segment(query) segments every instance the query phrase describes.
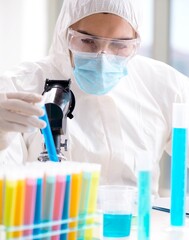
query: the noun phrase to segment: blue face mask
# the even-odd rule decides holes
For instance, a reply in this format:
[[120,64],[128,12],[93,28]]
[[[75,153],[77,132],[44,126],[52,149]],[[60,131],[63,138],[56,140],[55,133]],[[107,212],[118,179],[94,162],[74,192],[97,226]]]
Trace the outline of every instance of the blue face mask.
[[82,53],[74,53],[74,62],[75,66],[74,71],[74,75],[77,83],[81,90],[89,94],[102,95],[107,93],[116,86],[120,79],[127,75],[127,70],[126,65],[127,59],[124,57],[106,54],[101,54],[97,55],[96,53]]

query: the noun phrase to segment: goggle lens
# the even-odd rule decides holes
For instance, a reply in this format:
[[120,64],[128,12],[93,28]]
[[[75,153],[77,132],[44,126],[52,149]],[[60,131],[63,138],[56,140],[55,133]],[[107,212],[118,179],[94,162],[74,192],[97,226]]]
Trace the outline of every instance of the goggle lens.
[[130,57],[134,55],[135,54],[140,42],[140,39],[138,38],[130,40],[122,40],[110,39],[99,37],[89,35],[81,33],[71,29],[68,29],[68,45],[70,50],[73,51],[91,53],[97,53],[97,54],[102,52],[104,53],[126,57]]

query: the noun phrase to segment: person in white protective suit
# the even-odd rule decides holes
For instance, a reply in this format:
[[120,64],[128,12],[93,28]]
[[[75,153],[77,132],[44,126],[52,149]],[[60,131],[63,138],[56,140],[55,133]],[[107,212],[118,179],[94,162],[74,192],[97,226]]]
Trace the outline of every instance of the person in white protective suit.
[[[76,99],[76,105],[74,111],[74,118],[68,121],[68,127],[67,131],[69,142],[69,150],[66,156],[69,160],[100,163],[102,165],[101,184],[121,184],[136,185],[136,166],[141,152],[145,151],[151,154],[153,165],[152,173],[153,181],[152,185],[154,194],[158,192],[159,169],[159,162],[164,151],[171,153],[171,131],[172,105],[177,94],[185,103],[189,90],[189,83],[188,78],[164,63],[140,56],[136,54],[140,43],[140,11],[139,0],[65,0],[57,24],[49,56],[40,61],[32,63],[24,63],[17,68],[4,74],[1,78],[0,117],[0,162],[8,162],[19,163],[27,161],[35,161],[42,150],[42,137],[39,129],[45,126],[44,122],[37,118],[43,113],[35,103],[40,101],[46,79],[72,79],[71,87]],[[31,131],[33,127],[38,129]]]

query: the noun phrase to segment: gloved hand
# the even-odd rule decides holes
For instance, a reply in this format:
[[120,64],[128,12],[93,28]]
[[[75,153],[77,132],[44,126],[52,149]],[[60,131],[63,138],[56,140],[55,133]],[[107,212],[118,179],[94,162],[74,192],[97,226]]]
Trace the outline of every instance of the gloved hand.
[[44,128],[46,125],[46,123],[37,117],[44,115],[44,111],[40,107],[35,104],[42,100],[42,96],[34,93],[20,92],[9,92],[7,93],[0,93],[0,150],[5,149],[10,143],[9,141],[11,140],[12,134],[11,132],[29,132],[33,128]]

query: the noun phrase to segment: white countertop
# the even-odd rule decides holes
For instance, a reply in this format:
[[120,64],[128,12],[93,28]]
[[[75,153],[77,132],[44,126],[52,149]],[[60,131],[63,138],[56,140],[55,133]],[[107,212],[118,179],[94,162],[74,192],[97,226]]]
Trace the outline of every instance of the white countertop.
[[[189,238],[189,217],[186,217],[186,232],[184,229],[184,237],[180,237],[176,236],[176,234],[174,231],[174,237],[171,237],[170,219],[170,215],[169,213],[155,210],[152,210],[151,217],[151,235],[150,240],[184,240]],[[131,234],[131,236],[129,240],[137,240],[137,229],[132,229]]]
[[[170,214],[169,213],[153,210],[151,216],[151,240],[162,240],[166,239],[161,237],[164,235],[164,231],[169,228],[169,218]],[[135,229],[132,229],[131,234],[130,240],[137,240],[137,228],[132,227]]]
[[[156,210],[152,210],[151,215],[151,227],[150,240],[188,240],[189,238],[189,217],[186,217],[186,230],[184,233],[184,237],[176,236],[176,233],[174,232],[173,237],[171,236],[170,219],[170,215],[169,213]],[[138,240],[137,235],[137,228],[136,226],[132,226],[131,232],[131,236],[127,239],[130,240]],[[100,232],[101,230],[99,226],[98,231],[95,231],[95,239],[102,239],[104,238],[100,237]]]

